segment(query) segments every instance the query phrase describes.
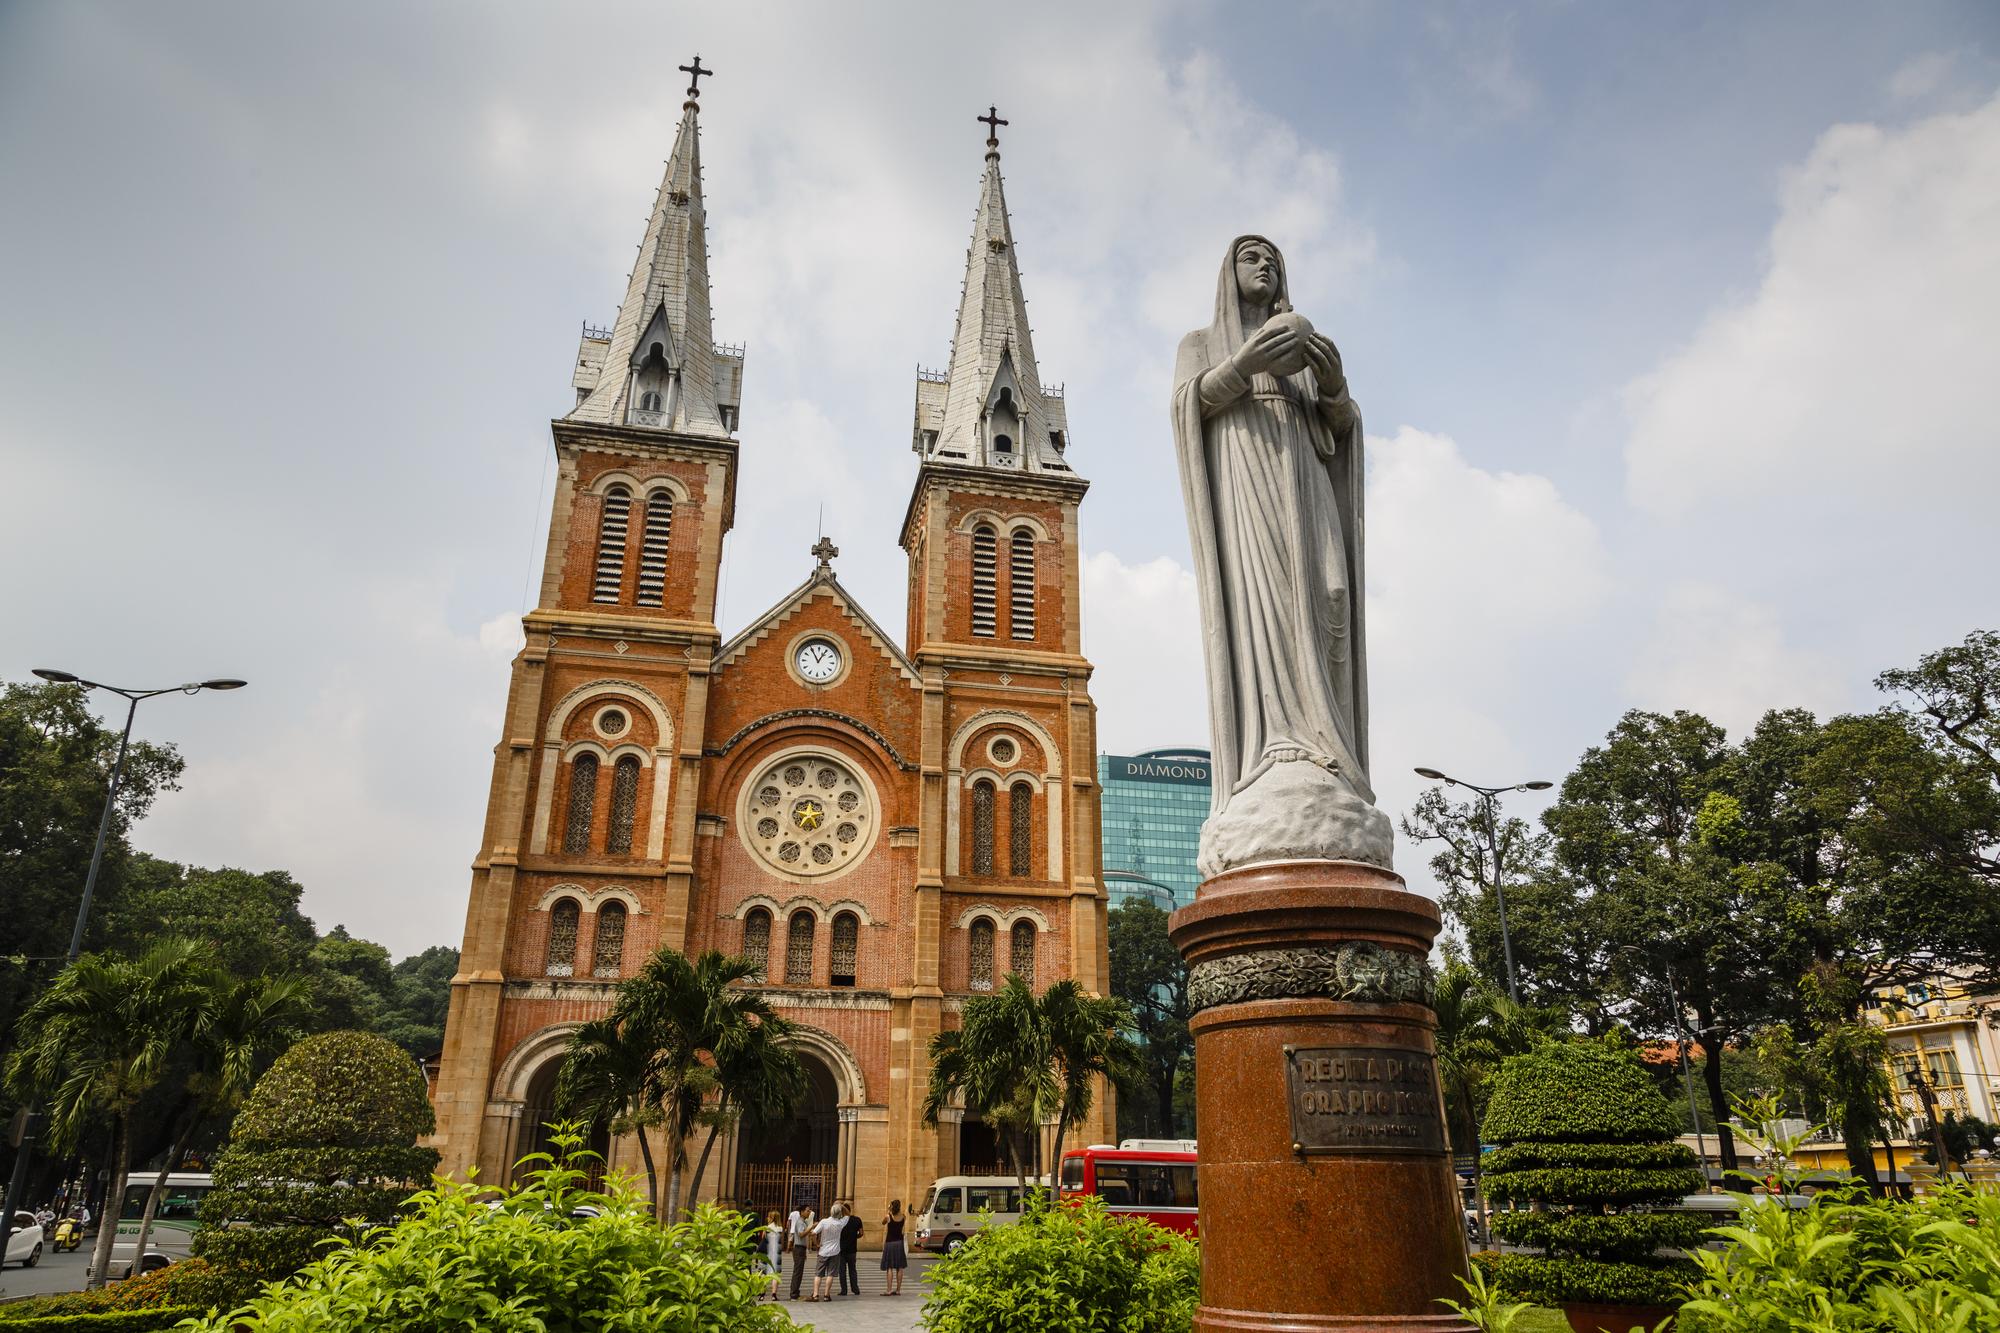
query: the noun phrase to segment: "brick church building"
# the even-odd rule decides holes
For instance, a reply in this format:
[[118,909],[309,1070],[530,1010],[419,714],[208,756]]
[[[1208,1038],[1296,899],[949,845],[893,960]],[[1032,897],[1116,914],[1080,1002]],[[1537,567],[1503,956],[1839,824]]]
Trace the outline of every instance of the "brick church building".
[[[741,400],[744,351],[713,343],[696,97],[693,90],[615,324],[585,331],[574,370],[575,408],[551,425],[559,469],[541,591],[513,668],[435,1096],[444,1170],[504,1181],[514,1160],[544,1145],[555,1077],[572,1030],[609,1009],[617,983],[660,946],[746,954],[762,968],[757,986],[797,1029],[812,1092],[789,1126],[760,1135],[722,1134],[700,1193],[770,1208],[804,1190],[854,1199],[871,1224],[893,1196],[912,1204],[938,1175],[998,1167],[994,1132],[968,1113],[947,1111],[935,1130],[921,1124],[930,1038],[1011,970],[1043,987],[1064,976],[1109,991],[1089,664],[1080,653],[1078,509],[1088,485],[1070,466],[1064,399],[1039,379],[991,133],[948,371],[918,373],[911,443],[918,460],[899,540],[908,557],[908,620],[900,640],[870,616],[836,576],[830,542],[801,553],[802,583],[766,612],[725,638],[715,622],[718,572],[736,501]],[[1072,1142],[1104,1141],[1113,1121],[1108,1091]],[[635,1142],[601,1143],[615,1167],[638,1167]]]

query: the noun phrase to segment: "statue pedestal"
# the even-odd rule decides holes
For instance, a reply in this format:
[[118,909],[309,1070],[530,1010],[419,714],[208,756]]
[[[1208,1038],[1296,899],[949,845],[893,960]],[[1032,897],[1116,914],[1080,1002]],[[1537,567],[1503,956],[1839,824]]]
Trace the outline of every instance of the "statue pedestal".
[[1436,1303],[1438,1297],[1462,1298],[1467,1249],[1460,1198],[1445,1142],[1424,962],[1441,923],[1434,903],[1408,891],[1395,873],[1356,861],[1292,861],[1239,868],[1206,880],[1193,903],[1172,916],[1171,938],[1191,966],[1199,1150],[1202,1302],[1193,1324],[1199,1332],[1470,1333],[1472,1326]]

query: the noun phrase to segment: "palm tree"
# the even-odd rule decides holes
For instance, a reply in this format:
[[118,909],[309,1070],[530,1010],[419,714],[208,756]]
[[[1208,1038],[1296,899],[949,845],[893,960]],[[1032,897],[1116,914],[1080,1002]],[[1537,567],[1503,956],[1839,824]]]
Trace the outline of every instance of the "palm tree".
[[659,1204],[658,1176],[647,1131],[660,1125],[660,1110],[650,1097],[650,1077],[655,1051],[650,1041],[633,1026],[614,1016],[586,1023],[572,1035],[556,1086],[555,1101],[560,1114],[607,1125],[611,1135],[636,1134],[645,1169],[650,1207],[657,1215]]
[[169,1070],[173,1057],[213,1013],[219,991],[201,945],[188,939],[162,939],[136,959],[88,954],[65,969],[23,1015],[7,1078],[17,1096],[48,1098],[52,1141],[74,1146],[96,1115],[109,1115],[113,1125],[110,1182],[87,1279],[89,1290],[103,1286],[130,1168],[130,1115],[141,1099]]
[[[760,1103],[775,1094],[770,1087],[752,1093],[731,1083],[798,1059],[781,1041],[789,1028],[760,994],[733,984],[754,977],[758,969],[751,961],[709,949],[692,960],[678,950],[662,947],[633,976],[620,984],[610,1020],[618,1043],[634,1047],[618,1059],[633,1062],[616,1071],[636,1089],[629,1114],[643,1114],[664,1131],[667,1151],[666,1221],[679,1217],[687,1139],[699,1122],[710,1094],[742,1104],[745,1097]],[[803,1072],[798,1070],[771,1087],[803,1085]],[[749,1060],[746,1053],[760,1040],[768,1043],[757,1060]],[[582,1085],[590,1056],[585,1056],[586,1066],[572,1081]],[[641,1127],[642,1152],[652,1159]]]
[[942,1111],[956,1097],[995,1126],[1007,1141],[1023,1190],[1027,1188],[1025,1135],[1053,1118],[1056,1127],[1053,1149],[1057,1171],[1066,1131],[1091,1109],[1096,1079],[1126,1077],[1137,1067],[1138,1053],[1126,1035],[1130,1015],[1121,1001],[1091,995],[1073,980],[1058,981],[1038,1000],[1019,975],[1009,974],[1001,990],[965,1002],[960,1030],[937,1033],[931,1041],[932,1074],[922,1113],[925,1125],[935,1127]]
[[1051,984],[1038,1003],[1058,1091],[1056,1128],[1052,1147],[1051,1171],[1060,1173],[1066,1132],[1091,1110],[1096,1082],[1101,1079],[1129,1081],[1140,1073],[1140,1056],[1129,1036],[1132,1020],[1128,1007],[1119,999],[1092,995],[1072,978]]
[[145,1254],[156,1211],[171,1171],[183,1161],[201,1123],[221,1113],[232,1113],[247,1096],[264,1056],[294,1041],[311,1011],[310,983],[298,977],[229,979],[218,974],[212,982],[219,987],[214,1005],[192,1033],[193,1064],[186,1083],[190,1098],[179,1132],[149,1192],[136,1241],[134,1272]]
[[808,1091],[804,1067],[785,1040],[790,1026],[786,1020],[776,1019],[752,1025],[741,1040],[718,1050],[715,1071],[716,1105],[702,1113],[709,1130],[689,1184],[688,1196],[698,1198],[706,1167],[720,1129],[733,1120],[739,1122],[745,1132],[754,1133],[786,1118]]

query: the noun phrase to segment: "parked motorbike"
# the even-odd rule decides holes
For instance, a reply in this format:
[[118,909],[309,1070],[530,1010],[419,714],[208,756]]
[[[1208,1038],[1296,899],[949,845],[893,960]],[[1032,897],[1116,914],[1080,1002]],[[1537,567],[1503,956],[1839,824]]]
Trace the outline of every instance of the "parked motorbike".
[[74,1218],[63,1218],[56,1224],[51,1241],[53,1248],[58,1252],[72,1252],[78,1249],[83,1237],[83,1230],[80,1221]]

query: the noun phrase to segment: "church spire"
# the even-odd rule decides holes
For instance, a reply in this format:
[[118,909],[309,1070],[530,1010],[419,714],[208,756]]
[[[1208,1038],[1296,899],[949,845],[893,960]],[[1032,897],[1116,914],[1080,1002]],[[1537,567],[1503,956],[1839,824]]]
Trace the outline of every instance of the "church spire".
[[988,127],[984,175],[969,250],[949,370],[942,374],[919,370],[914,448],[926,459],[1021,471],[1070,472],[1062,457],[1067,445],[1066,415],[1060,387],[1043,388],[1036,362],[1000,172],[998,129],[1008,123],[992,108],[977,120]]
[[655,428],[681,434],[725,438],[733,433],[740,396],[741,349],[718,349],[713,345],[698,123],[698,78],[711,73],[698,58],[678,68],[691,75],[679,129],[617,319],[609,331],[585,329],[577,376],[578,404],[567,418],[574,421]]

